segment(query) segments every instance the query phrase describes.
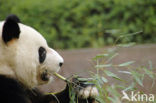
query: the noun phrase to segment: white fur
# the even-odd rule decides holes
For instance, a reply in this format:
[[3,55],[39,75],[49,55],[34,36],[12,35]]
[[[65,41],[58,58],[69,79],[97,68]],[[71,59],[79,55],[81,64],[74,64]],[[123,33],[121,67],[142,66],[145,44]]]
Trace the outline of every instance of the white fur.
[[[4,22],[0,22],[0,74],[2,74],[10,76],[19,80],[23,83],[31,88],[41,84],[45,83],[47,82],[42,81],[40,77],[40,74],[46,69],[51,73],[59,71],[60,68],[59,65],[60,62],[63,62],[63,58],[54,50],[48,47],[46,40],[43,38],[41,34],[32,28],[23,24],[20,24],[19,22],[20,31],[21,31],[19,39],[12,40],[6,45],[2,39],[2,30]],[[38,50],[40,46],[44,47],[46,49],[47,53],[46,59],[45,60],[43,64],[41,64],[39,63],[39,59]]]
[[98,95],[98,91],[96,87],[90,86],[87,87],[82,89],[81,89],[78,94],[79,96],[79,97],[83,98],[94,97]]

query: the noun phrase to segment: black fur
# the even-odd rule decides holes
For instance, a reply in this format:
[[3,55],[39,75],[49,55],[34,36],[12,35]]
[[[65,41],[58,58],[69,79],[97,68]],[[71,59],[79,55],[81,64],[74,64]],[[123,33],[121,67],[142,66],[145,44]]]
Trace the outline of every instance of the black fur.
[[[55,97],[54,97],[51,95],[43,95],[38,89],[34,89],[32,90],[26,87],[21,83],[18,81],[8,77],[4,76],[5,75],[0,75],[0,103],[48,103],[53,102],[51,103],[55,102],[54,103],[56,102],[57,103]],[[58,94],[58,96],[56,95],[58,98],[59,99],[60,99],[60,103],[69,103],[68,96],[68,92],[65,92],[68,90],[64,91]],[[63,97],[65,99],[62,99]],[[62,98],[60,98],[61,96]]]
[[15,38],[18,39],[19,37],[20,31],[19,24],[18,26],[19,19],[16,17],[12,15],[13,16],[8,16],[3,26],[2,34],[2,38],[5,43],[9,42],[10,41]]
[[22,85],[15,80],[8,78],[2,75],[0,75],[0,84],[1,82],[0,87],[0,103],[31,103],[28,97],[27,98],[27,94],[26,94],[24,89]]
[[[69,94],[69,89],[67,85],[66,87],[62,92],[58,93],[54,96],[49,94],[50,95],[46,95],[42,93],[37,89],[31,89],[27,87],[20,82],[14,79],[7,77],[3,75],[0,75],[0,103],[58,103],[57,99],[58,101],[59,99],[59,103],[70,103]],[[77,103],[91,103],[95,100],[90,98],[89,97],[88,102],[85,98],[85,100],[81,99],[77,100],[80,101]]]
[[40,47],[38,51],[39,55],[39,62],[42,63],[43,63],[46,57],[46,53],[47,53],[44,47]]
[[20,19],[15,15],[14,14],[10,14],[6,19],[6,20],[10,19],[18,23],[21,23]]
[[41,79],[44,81],[48,81],[49,80],[48,75],[48,73],[46,69],[41,75]]

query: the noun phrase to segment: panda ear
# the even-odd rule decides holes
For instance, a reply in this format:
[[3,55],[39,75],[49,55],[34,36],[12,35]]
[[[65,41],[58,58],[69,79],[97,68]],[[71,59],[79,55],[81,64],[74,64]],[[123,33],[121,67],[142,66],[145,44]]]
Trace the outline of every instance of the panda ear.
[[7,17],[5,22],[3,26],[2,37],[3,41],[6,43],[14,39],[18,39],[19,38],[20,30],[18,23],[19,22],[20,22],[19,18],[18,17],[14,15],[11,15]]

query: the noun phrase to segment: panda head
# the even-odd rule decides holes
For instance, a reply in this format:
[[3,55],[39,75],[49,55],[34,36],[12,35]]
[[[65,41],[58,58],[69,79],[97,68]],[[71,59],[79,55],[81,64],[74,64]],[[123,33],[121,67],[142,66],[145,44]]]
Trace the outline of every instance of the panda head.
[[34,87],[49,82],[52,78],[50,74],[53,74],[54,72],[58,72],[63,63],[63,59],[56,51],[49,47],[48,46],[46,41],[40,33],[33,29],[33,28],[20,23],[20,21],[18,17],[14,15],[11,15],[7,17],[5,21],[1,22],[0,23],[0,37],[1,35],[0,42],[0,74],[6,75],[16,79],[23,83],[24,84],[30,87]]

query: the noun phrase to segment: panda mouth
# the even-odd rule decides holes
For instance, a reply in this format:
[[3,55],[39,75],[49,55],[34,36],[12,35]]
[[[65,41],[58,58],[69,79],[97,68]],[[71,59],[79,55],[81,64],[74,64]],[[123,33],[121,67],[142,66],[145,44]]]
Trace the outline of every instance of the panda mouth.
[[47,70],[45,70],[41,75],[41,79],[44,81],[49,81],[50,77],[50,76]]

